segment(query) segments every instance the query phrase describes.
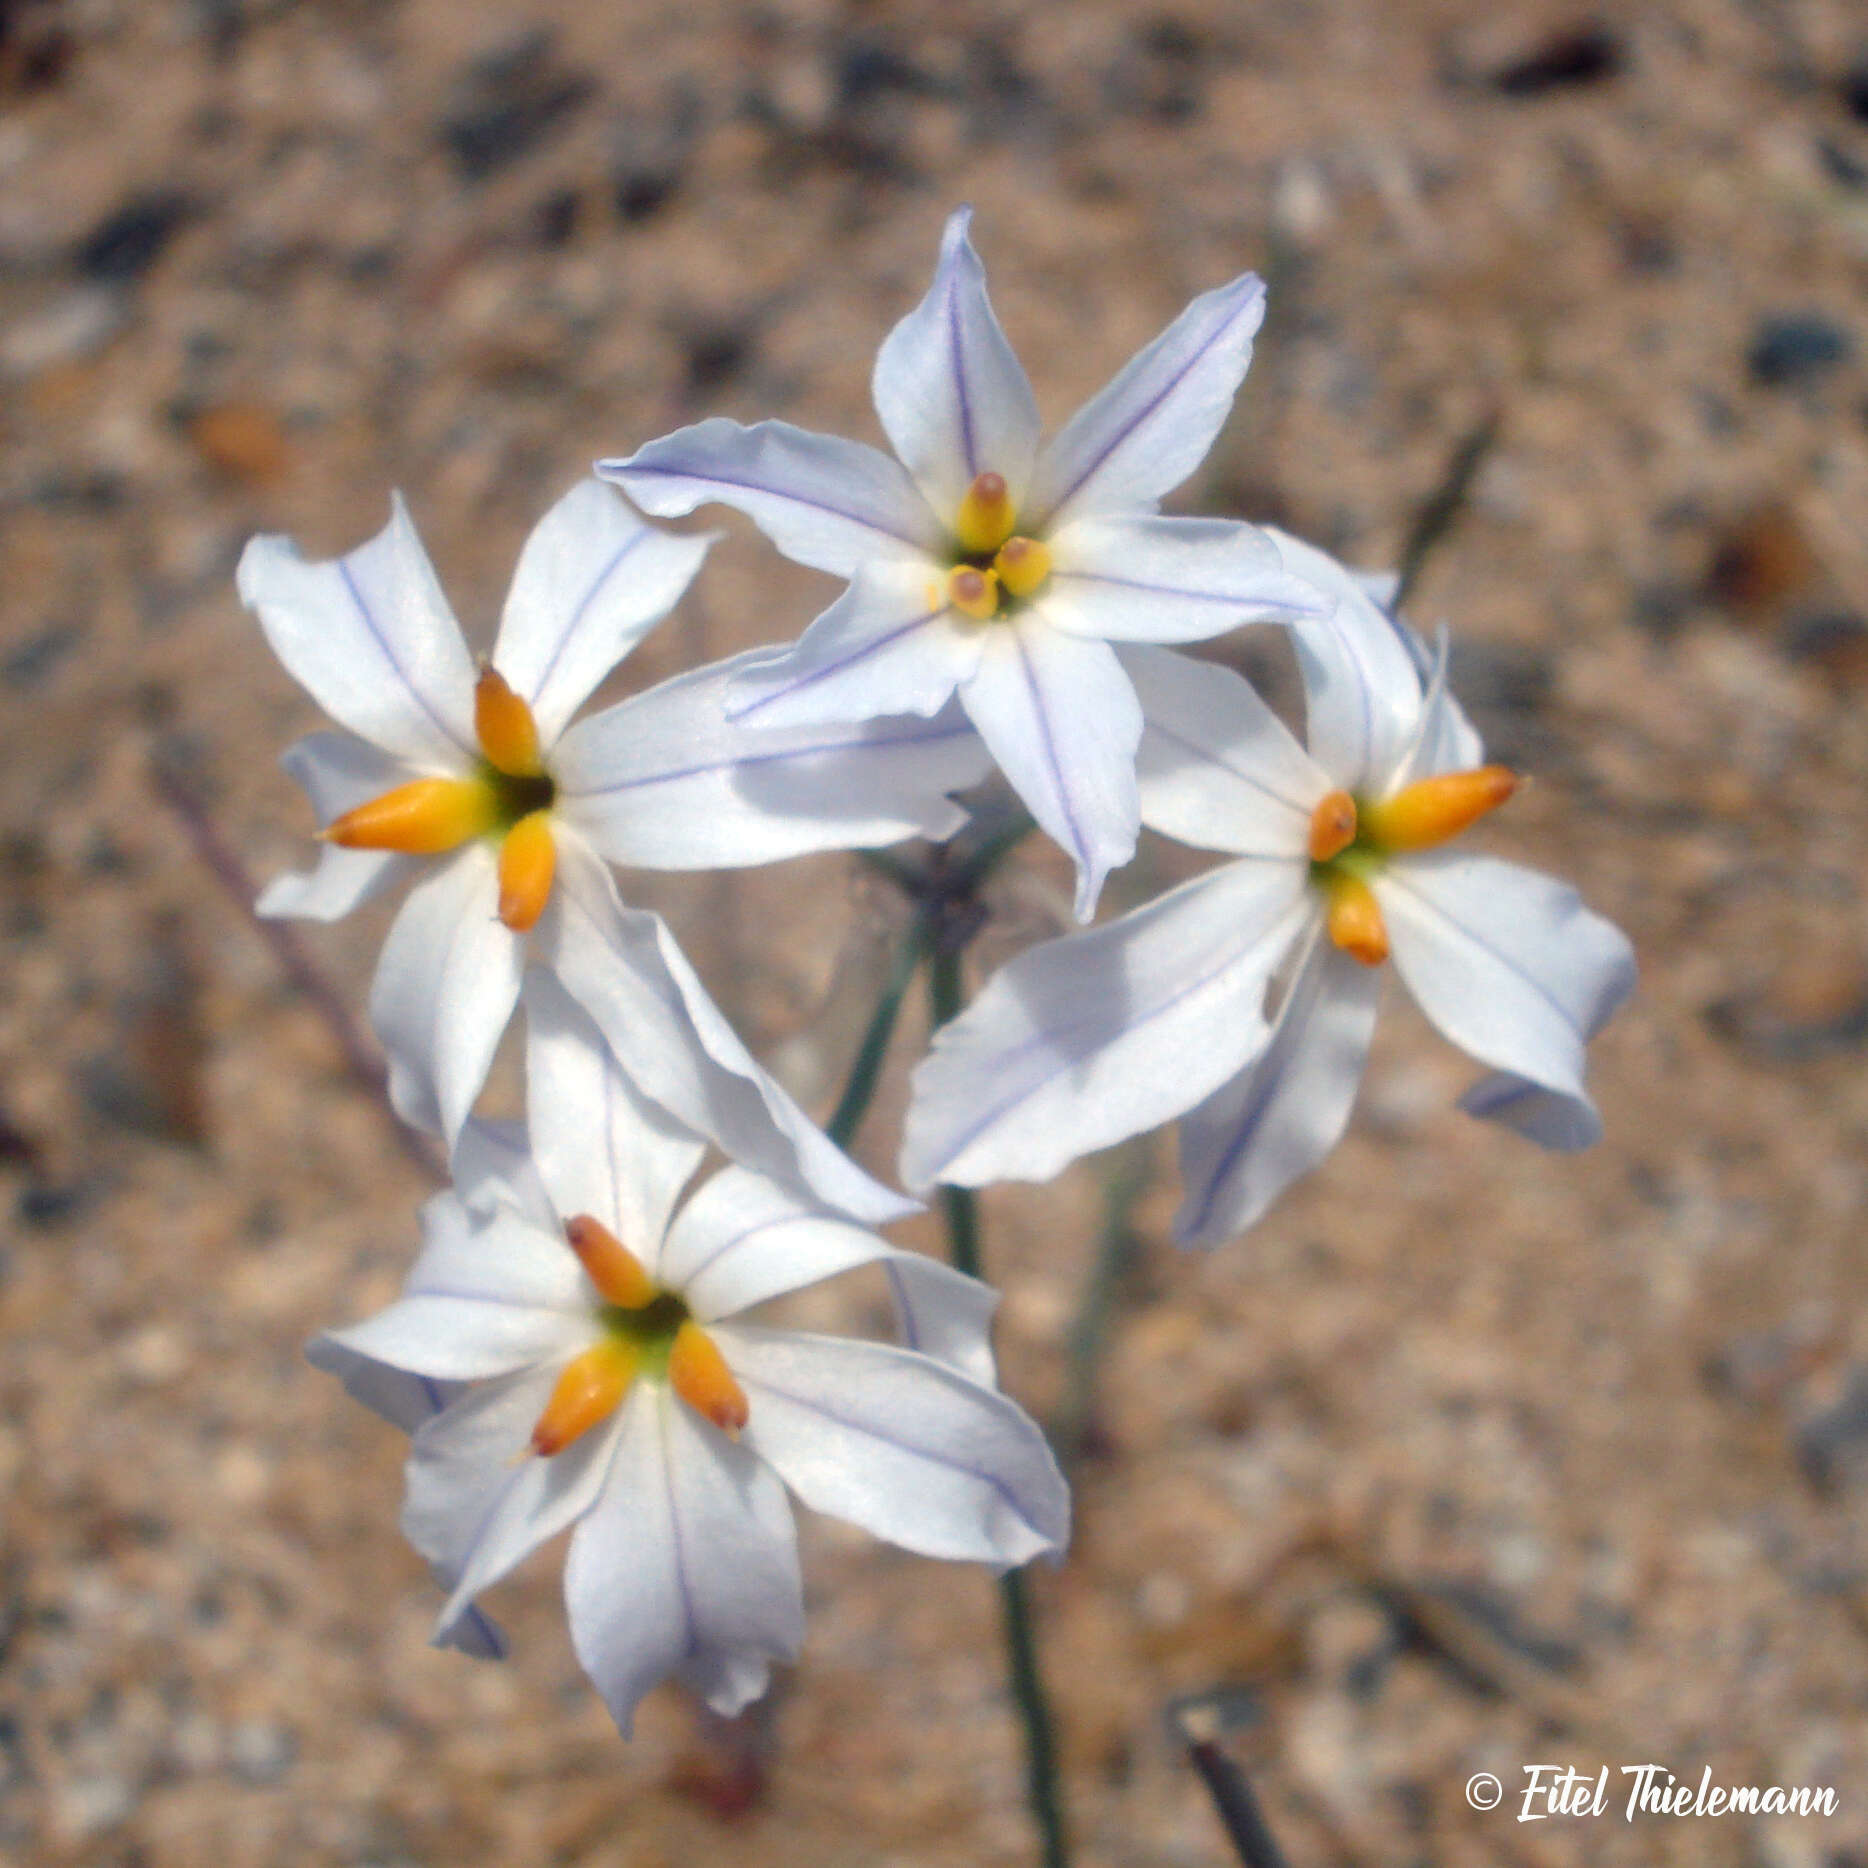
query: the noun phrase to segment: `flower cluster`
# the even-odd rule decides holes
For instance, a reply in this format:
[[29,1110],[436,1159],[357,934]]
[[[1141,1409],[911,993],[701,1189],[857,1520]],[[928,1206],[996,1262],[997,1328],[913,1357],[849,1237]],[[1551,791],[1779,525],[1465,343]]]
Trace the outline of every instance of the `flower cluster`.
[[[1008,1567],[1064,1549],[1069,1496],[1039,1428],[996,1384],[987,1287],[872,1232],[915,1206],[850,1162],[744,1048],[656,915],[626,905],[611,866],[696,870],[955,834],[995,767],[1075,863],[1082,920],[1144,825],[1231,860],[1117,921],[1038,946],[1005,967],[918,1067],[900,1168],[910,1189],[1047,1177],[1084,1152],[1179,1118],[1189,1245],[1243,1231],[1345,1128],[1388,959],[1431,1021],[1490,1070],[1464,1105],[1555,1148],[1595,1138],[1583,1050],[1633,983],[1627,942],[1562,885],[1467,850],[1462,835],[1514,790],[1446,689],[1445,664],[1392,609],[1392,593],[1275,530],[1156,511],[1210,448],[1246,371],[1265,293],[1250,274],[1196,300],[1045,445],[1030,387],[992,311],[963,210],[949,220],[932,289],[881,346],[873,395],[894,455],[775,422],[704,421],[605,464],[550,510],[525,545],[489,659],[476,666],[399,500],[383,533],[339,560],[310,564],[280,538],[249,545],[238,583],[280,659],[337,723],[286,754],[323,827],[317,869],[273,883],[261,912],[332,919],[406,878],[369,1000],[399,1114],[446,1142],[453,1184],[429,1203],[403,1296],[379,1316],[316,1340],[311,1359],[412,1436],[404,1528],[448,1594],[435,1638],[484,1655],[501,1647],[476,1598],[554,1533],[573,1526],[564,1587],[576,1650],[624,1731],[648,1688],[675,1675],[724,1713],[744,1705],[803,1638],[791,1494],[917,1552]],[[580,707],[696,577],[711,540],[650,525],[713,501],[738,507],[787,555],[849,586],[793,643],[698,669],[580,719]],[[887,1276],[900,1344],[804,1335],[750,1319],[765,1301],[865,1264]],[[1302,668],[1307,743],[1301,744],[1240,676],[1175,649],[1251,622],[1282,627]],[[523,1017],[527,1118],[515,1132],[473,1114],[514,1011]]]

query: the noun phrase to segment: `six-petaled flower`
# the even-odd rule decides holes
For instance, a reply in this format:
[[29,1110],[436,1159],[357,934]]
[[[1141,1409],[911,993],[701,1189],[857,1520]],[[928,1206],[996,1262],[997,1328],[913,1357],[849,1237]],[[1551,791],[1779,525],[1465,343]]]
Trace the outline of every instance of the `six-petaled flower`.
[[[1584,1087],[1585,1045],[1633,987],[1633,955],[1623,935],[1552,879],[1454,846],[1460,832],[1511,794],[1513,775],[1483,763],[1478,738],[1410,630],[1325,554],[1283,539],[1290,563],[1337,598],[1333,612],[1294,631],[1308,701],[1308,752],[1237,674],[1160,648],[1126,652],[1149,724],[1140,755],[1144,815],[1155,829],[1234,859],[1105,927],[1040,945],[1005,966],[962,1019],[944,1028],[918,1071],[901,1166],[908,1186],[1047,1178],[1085,1152],[1178,1117],[1185,1195],[1175,1230],[1185,1244],[1211,1245],[1244,1229],[1336,1143],[1347,1121],[1375,1021],[1382,963],[1389,958],[1418,1005],[1449,1039],[1498,1073],[1469,1092],[1464,1105],[1557,1148],[1592,1142],[1600,1124]],[[1283,988],[1272,1018],[1263,1011],[1274,981]]]
[[964,208],[950,217],[932,290],[884,341],[874,369],[873,399],[896,456],[770,420],[749,428],[712,418],[598,467],[647,511],[669,517],[717,500],[744,511],[788,557],[850,580],[849,589],[788,649],[769,654],[736,683],[735,717],[768,725],[852,721],[904,713],[935,714],[955,695],[1036,819],[1075,859],[1079,918],[1089,918],[1105,875],[1132,856],[1139,824],[1135,769],[1142,714],[1112,642],[1191,642],[1252,620],[1289,620],[1319,608],[1318,595],[1288,572],[1265,532],[1243,524],[1158,515],[1156,503],[1199,465],[1230,409],[1263,314],[1264,286],[1250,273],[1197,299],[1042,448],[1033,392],[990,307]]

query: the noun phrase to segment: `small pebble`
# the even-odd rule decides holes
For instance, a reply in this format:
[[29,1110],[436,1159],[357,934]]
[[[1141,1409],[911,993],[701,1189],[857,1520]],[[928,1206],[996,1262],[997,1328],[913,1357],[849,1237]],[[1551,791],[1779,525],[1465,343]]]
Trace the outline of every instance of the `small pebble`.
[[289,1771],[297,1756],[297,1742],[294,1734],[284,1727],[267,1721],[248,1720],[236,1724],[229,1735],[228,1754],[233,1773],[241,1782],[255,1786],[266,1786],[280,1781]]
[[1818,311],[1776,314],[1761,320],[1747,352],[1747,366],[1753,382],[1763,387],[1782,388],[1813,382],[1852,360],[1855,347],[1851,334],[1835,320]]

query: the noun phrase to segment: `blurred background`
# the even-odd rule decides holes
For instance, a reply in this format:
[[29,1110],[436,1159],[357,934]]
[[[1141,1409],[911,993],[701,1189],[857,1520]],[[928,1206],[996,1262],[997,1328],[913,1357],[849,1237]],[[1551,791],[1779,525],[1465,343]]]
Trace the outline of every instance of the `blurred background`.
[[[1214,1865],[1229,1851],[1163,1720],[1175,1695],[1230,1685],[1233,1732],[1292,1864],[1661,1863],[1820,1868],[1868,1864],[1868,929],[1862,912],[1868,821],[1868,15],[1847,0],[1679,0],[1627,8],[1346,0],[858,4],[853,1],[4,0],[0,52],[0,1859],[115,1868],[329,1864],[1021,1864],[1032,1860],[989,1579],[808,1524],[809,1644],[766,1715],[724,1732],[663,1689],[623,1746],[569,1653],[549,1557],[499,1594],[518,1658],[491,1669],[425,1647],[437,1596],[396,1530],[401,1446],[300,1359],[303,1339],[392,1295],[429,1181],[373,1092],[360,1012],[384,913],[270,945],[241,905],[242,882],[310,861],[309,812],[274,761],[316,719],[234,599],[232,566],[256,529],[327,555],[373,534],[401,486],[472,640],[485,644],[529,525],[591,460],[715,411],[877,438],[866,390],[874,346],[926,287],[944,214],[971,200],[997,306],[1055,424],[1196,293],[1254,266],[1272,307],[1236,417],[1179,508],[1276,519],[1370,569],[1419,556],[1414,616],[1456,631],[1455,677],[1495,751],[1537,781],[1482,832],[1486,847],[1569,877],[1639,945],[1641,992],[1593,1051],[1607,1142],[1554,1160],[1453,1110],[1470,1070],[1395,998],[1350,1140],[1245,1242],[1195,1261],[1164,1243],[1175,1187],[1166,1137],[985,1203],[1007,1383],[1067,1439],[1080,1513],[1069,1565],[1036,1581],[1082,1863]],[[820,1115],[832,1102],[902,913],[845,858],[722,878],[625,878],[631,900],[666,910],[729,1014]],[[799,629],[831,592],[733,520],[691,599],[630,663],[627,686]],[[1619,1766],[1653,1760],[1691,1781],[1834,1786],[1836,1818],[1622,1823]],[[1064,923],[1065,866],[1033,847],[998,886],[980,968]],[[1524,1826],[1510,1820],[1526,1762],[1613,1767],[1610,1815]],[[887,1173],[919,1030],[907,1028],[860,1150]],[[1154,844],[1109,889],[1112,911],[1191,871],[1189,854]],[[1098,1257],[1117,1271],[1100,1357],[1080,1326]],[[819,1321],[873,1323],[862,1291],[815,1300]],[[1479,1770],[1504,1780],[1506,1807],[1475,1813],[1462,1787]],[[1276,642],[1222,644],[1276,676]]]

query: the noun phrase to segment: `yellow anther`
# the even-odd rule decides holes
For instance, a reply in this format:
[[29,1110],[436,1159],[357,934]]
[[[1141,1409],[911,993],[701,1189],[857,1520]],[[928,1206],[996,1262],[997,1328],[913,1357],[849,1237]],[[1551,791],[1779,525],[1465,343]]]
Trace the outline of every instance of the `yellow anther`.
[[955,524],[955,538],[961,550],[970,555],[994,553],[1011,535],[1015,517],[1004,477],[988,471],[976,477],[963,497]]
[[474,779],[425,778],[400,786],[338,817],[321,834],[324,839],[344,847],[424,855],[443,853],[494,828],[498,814],[497,800],[490,785]]
[[624,1310],[645,1309],[659,1294],[659,1289],[639,1260],[600,1222],[588,1214],[572,1218],[566,1226],[567,1241],[605,1302]]
[[997,614],[999,602],[999,586],[996,574],[990,570],[982,571],[969,566],[960,566],[953,571],[948,579],[947,596],[950,605],[977,620],[988,620]]
[[1362,806],[1362,828],[1365,841],[1378,848],[1397,851],[1417,851],[1443,844],[1507,800],[1517,788],[1520,780],[1510,769],[1495,764],[1479,768],[1439,775],[1412,783],[1390,798]]
[[555,872],[555,849],[549,811],[540,809],[523,816],[507,831],[501,843],[498,862],[499,897],[498,918],[513,931],[525,932],[534,926],[547,906]]
[[581,1353],[563,1370],[531,1434],[531,1451],[549,1459],[616,1411],[637,1372],[638,1354],[630,1344],[611,1337]]
[[1052,552],[1043,541],[1015,535],[1005,541],[996,554],[993,567],[1004,590],[1012,596],[1023,600],[1037,593],[1050,577],[1053,567]]
[[1363,965],[1378,966],[1389,957],[1389,943],[1380,904],[1365,878],[1341,869],[1331,874],[1324,885],[1327,903],[1327,931],[1332,942]]
[[512,777],[535,778],[545,774],[537,728],[530,706],[490,665],[482,670],[476,685],[474,701],[476,734],[484,757],[498,771]]
[[734,1436],[745,1426],[749,1413],[747,1400],[715,1343],[691,1318],[679,1326],[669,1351],[668,1372],[670,1384],[679,1398],[722,1431]]
[[1309,856],[1313,862],[1327,862],[1339,854],[1355,840],[1358,824],[1357,806],[1352,796],[1345,790],[1336,790],[1325,796],[1312,813],[1309,841]]

